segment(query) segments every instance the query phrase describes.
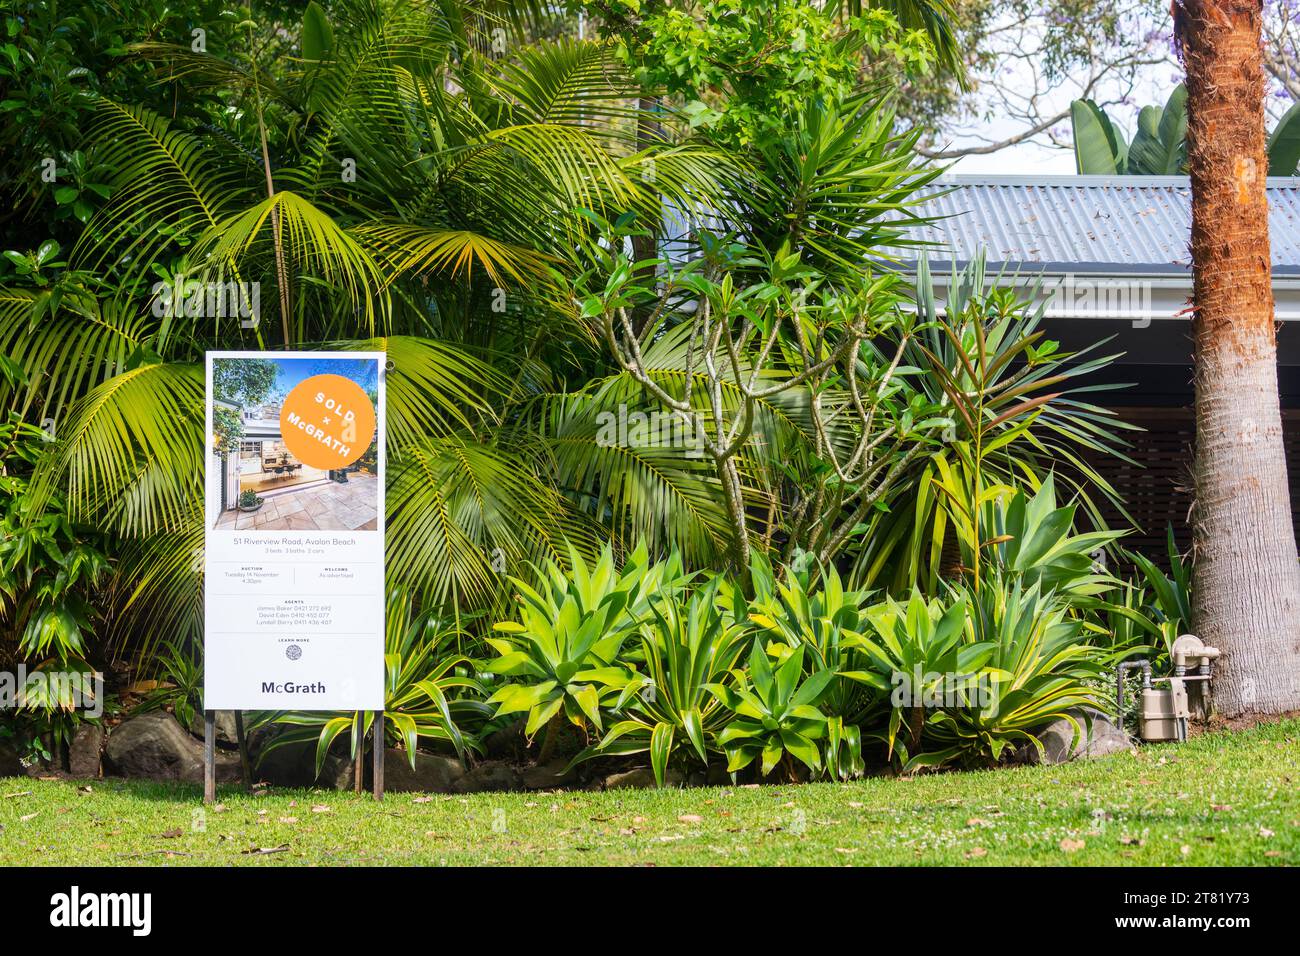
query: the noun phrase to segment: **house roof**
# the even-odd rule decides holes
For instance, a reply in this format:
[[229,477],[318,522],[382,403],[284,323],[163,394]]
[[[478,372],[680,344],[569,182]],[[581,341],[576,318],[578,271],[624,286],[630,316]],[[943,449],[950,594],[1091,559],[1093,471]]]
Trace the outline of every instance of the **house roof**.
[[[942,219],[911,231],[909,236],[937,244],[927,252],[933,263],[967,262],[983,246],[990,271],[1009,270],[1042,273],[1088,273],[1184,276],[1190,281],[1189,239],[1191,222],[1189,178],[1180,176],[949,176],[936,180],[921,191],[933,197],[915,208],[920,215]],[[1300,276],[1300,176],[1267,179],[1273,271],[1275,276]],[[893,250],[903,262],[915,262],[916,250]]]

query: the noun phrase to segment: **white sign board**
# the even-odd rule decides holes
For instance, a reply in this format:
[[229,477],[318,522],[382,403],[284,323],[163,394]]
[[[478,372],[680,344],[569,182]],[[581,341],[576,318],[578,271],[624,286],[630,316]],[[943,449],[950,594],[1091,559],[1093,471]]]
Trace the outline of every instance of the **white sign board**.
[[384,473],[385,354],[372,352],[208,352],[207,356],[205,528],[205,710],[382,710],[384,706]]

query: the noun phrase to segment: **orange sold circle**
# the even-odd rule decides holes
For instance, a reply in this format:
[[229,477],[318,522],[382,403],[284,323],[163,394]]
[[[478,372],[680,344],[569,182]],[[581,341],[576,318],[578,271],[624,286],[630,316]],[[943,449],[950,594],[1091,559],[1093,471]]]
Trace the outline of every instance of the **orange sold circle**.
[[356,383],[340,375],[322,374],[309,377],[290,390],[283,403],[280,416],[281,436],[290,453],[305,465],[323,470],[344,468],[361,458],[370,445],[376,430],[375,410],[370,398]]

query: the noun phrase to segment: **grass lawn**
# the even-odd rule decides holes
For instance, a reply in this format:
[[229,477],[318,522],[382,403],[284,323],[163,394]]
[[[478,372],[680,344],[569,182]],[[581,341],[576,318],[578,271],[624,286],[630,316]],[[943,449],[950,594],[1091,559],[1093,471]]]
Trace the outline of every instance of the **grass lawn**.
[[217,810],[202,811],[197,787],[113,780],[94,781],[89,789],[67,781],[0,779],[0,865],[190,865],[417,864],[421,865],[608,864],[851,864],[1300,865],[1300,719],[1238,732],[1217,732],[1180,746],[1166,745],[1073,765],[813,785],[459,796],[389,794],[382,806],[348,793],[285,790],[252,797],[236,788],[223,789]]

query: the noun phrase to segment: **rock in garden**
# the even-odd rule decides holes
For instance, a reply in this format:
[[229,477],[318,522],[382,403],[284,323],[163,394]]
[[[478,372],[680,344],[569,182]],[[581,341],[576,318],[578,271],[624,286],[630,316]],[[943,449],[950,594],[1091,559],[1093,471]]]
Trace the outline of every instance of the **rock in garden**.
[[[657,786],[653,771],[647,767],[609,775],[605,778],[604,785],[605,790],[630,789],[644,789],[653,788]],[[665,787],[676,788],[683,786],[684,779],[681,773],[670,768],[665,775]]]
[[452,790],[456,793],[470,793],[494,791],[514,791],[522,788],[522,782],[519,773],[513,768],[503,763],[495,762],[485,762],[467,773],[452,784]]
[[[156,711],[134,717],[121,724],[109,735],[105,756],[108,767],[120,776],[160,780],[177,780],[189,782],[203,782],[203,747],[168,712]],[[240,778],[240,765],[237,756],[216,755],[216,774],[218,782],[237,782]]]
[[253,776],[256,781],[263,781],[276,787],[297,788],[307,788],[318,787],[323,789],[348,790],[353,788],[353,762],[345,749],[342,754],[332,752],[326,756],[318,775],[316,771],[314,743],[298,742],[267,751],[254,763]]
[[[1060,764],[1076,759],[1102,756],[1133,749],[1134,744],[1131,738],[1107,716],[1096,710],[1070,712],[1078,724],[1081,732],[1079,739],[1075,740],[1075,728],[1064,718],[1055,721],[1036,733],[1043,746],[1041,762],[1045,764]],[[1028,762],[1038,762],[1040,755],[1032,745],[1027,752]]]
[[101,765],[101,752],[103,748],[104,734],[102,727],[88,723],[83,723],[78,727],[69,745],[69,770],[72,777],[79,779],[94,779],[100,777]]
[[412,769],[407,751],[390,748],[385,751],[384,785],[388,792],[422,792],[451,793],[456,782],[465,776],[465,770],[457,758],[416,752],[415,768]]
[[23,775],[24,769],[15,748],[6,740],[0,738],[0,777]]
[[566,786],[574,782],[577,777],[577,767],[568,769],[568,761],[563,759],[557,759],[545,764],[532,767],[524,771],[522,777],[523,786],[527,789],[532,790],[554,789]]
[[[214,718],[215,739],[218,744],[222,744],[232,747],[238,747],[238,738],[234,711],[216,711]],[[194,716],[189,729],[191,733],[200,740],[204,739],[205,732],[204,715],[203,711],[195,711]]]

